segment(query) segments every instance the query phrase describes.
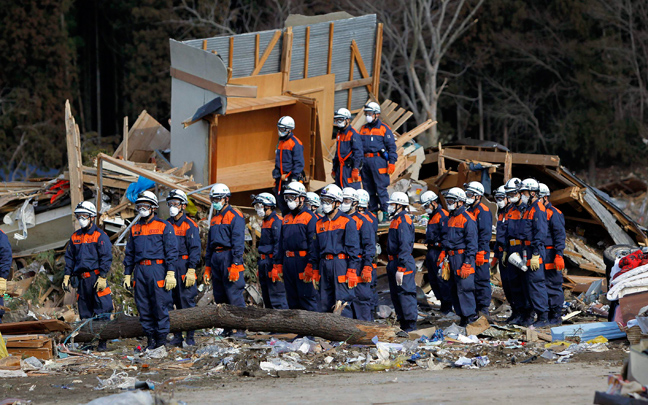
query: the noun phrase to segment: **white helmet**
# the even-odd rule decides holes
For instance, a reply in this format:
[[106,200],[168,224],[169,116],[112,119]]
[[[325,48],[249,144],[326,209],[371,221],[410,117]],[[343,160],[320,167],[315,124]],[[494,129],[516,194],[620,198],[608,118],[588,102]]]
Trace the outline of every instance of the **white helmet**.
[[368,102],[364,107],[364,111],[369,112],[375,113],[376,114],[380,114],[381,112],[381,108],[379,104],[375,102]]
[[340,108],[335,112],[334,116],[334,120],[341,119],[351,119],[352,117],[351,113],[348,109],[344,108]]
[[179,200],[182,204],[188,204],[188,199],[186,194],[183,190],[175,189],[170,191],[169,195],[166,199],[166,201],[169,201],[173,199]]
[[359,201],[358,200],[357,192],[358,191],[353,188],[349,187],[345,187],[342,191],[343,197],[343,199],[350,199],[355,202]]
[[465,191],[458,187],[454,187],[449,190],[445,196],[446,199],[453,199],[459,201],[465,202],[466,198]]
[[146,191],[142,191],[138,196],[136,200],[136,205],[142,203],[150,203],[154,208],[158,208],[158,199],[156,195],[152,192],[147,190]]
[[320,207],[321,204],[319,195],[313,192],[307,192],[307,202],[313,207]]
[[503,185],[499,187],[498,187],[494,194],[495,197],[505,197],[506,195],[506,191],[504,186]]
[[424,192],[420,197],[420,202],[422,205],[426,205],[432,202],[437,201],[438,197],[438,195],[429,189],[428,191]]
[[210,193],[210,198],[213,199],[220,199],[222,198],[231,196],[231,193],[229,187],[222,183],[217,183],[211,188]]
[[330,185],[325,186],[320,193],[321,197],[327,197],[331,198],[335,201],[342,202],[343,200],[343,195],[342,191],[337,185],[333,184],[328,184]]
[[286,187],[282,193],[282,194],[287,195],[295,194],[299,196],[303,196],[306,197],[307,195],[306,189],[304,185],[301,183],[297,181],[291,181]]
[[520,189],[521,184],[522,186],[522,181],[518,178],[512,178],[508,180],[504,186],[506,194],[507,193],[514,192],[518,192]]
[[277,125],[280,131],[293,130],[295,129],[295,122],[293,118],[289,116],[284,116],[279,119],[279,120]]
[[275,207],[276,205],[276,200],[274,196],[272,194],[264,192],[265,193],[261,193],[258,195],[254,196],[253,205],[260,204],[265,205],[263,206]]
[[409,199],[406,193],[402,192],[394,192],[392,194],[387,202],[389,204],[396,204],[405,206],[409,206]]
[[96,208],[94,204],[88,201],[82,201],[82,202],[78,204],[74,211],[74,214],[87,214],[92,217],[96,217],[97,213],[97,212]]
[[473,181],[463,185],[466,192],[471,192],[479,196],[483,196],[485,191],[483,185],[479,182]]
[[368,208],[368,206],[370,198],[369,194],[366,190],[362,189],[359,189],[358,191],[357,189],[358,206],[364,208]]
[[539,183],[539,197],[546,197],[550,196],[550,190],[547,185],[543,183]]
[[539,184],[537,180],[530,178],[526,178],[528,179],[523,180],[521,185],[520,186],[519,190],[522,191],[536,191],[536,193],[539,189]]

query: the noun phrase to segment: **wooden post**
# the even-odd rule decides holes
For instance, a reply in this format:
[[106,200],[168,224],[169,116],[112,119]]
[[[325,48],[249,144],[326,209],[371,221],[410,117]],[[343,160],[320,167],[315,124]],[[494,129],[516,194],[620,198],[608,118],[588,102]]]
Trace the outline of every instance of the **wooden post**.
[[97,185],[97,189],[96,196],[97,194],[96,205],[97,211],[96,224],[99,226],[101,216],[100,212],[102,203],[103,189],[103,183],[102,162],[101,155],[98,155],[97,160],[97,179],[96,183]]
[[511,153],[507,151],[506,154],[505,158],[504,177],[504,183],[506,183],[511,177],[512,179],[512,155]]
[[257,67],[259,63],[260,43],[260,34],[256,34],[255,41],[255,60],[254,58],[255,64],[255,68]]
[[128,141],[129,135],[128,120],[128,116],[124,116],[123,131],[123,154],[124,160],[128,160],[129,156],[128,149]]
[[283,48],[282,55],[281,67],[282,77],[282,94],[287,91],[288,84],[290,80],[290,75],[292,54],[292,50],[293,36],[292,27],[288,27],[284,34]]
[[233,56],[234,48],[234,36],[231,36],[229,42],[229,47],[228,68],[228,83],[230,79],[231,79],[233,70],[233,60],[234,54]]
[[[354,73],[355,57],[353,50],[352,51],[350,57],[350,66],[349,81],[353,80]],[[347,109],[351,110],[352,96],[353,88],[349,88],[348,91],[348,96]]]
[[306,26],[305,37],[305,45],[304,66],[304,78],[305,80],[308,76],[308,70],[309,56],[310,34],[310,26]]
[[446,172],[445,164],[445,160],[443,154],[443,149],[441,144],[439,141],[438,146],[439,151],[438,154],[438,174],[439,176]]
[[372,89],[375,97],[378,98],[380,78],[381,62],[382,53],[383,37],[383,24],[381,23],[377,25],[376,39],[376,43],[374,60]]
[[208,159],[209,163],[209,167],[208,178],[210,184],[217,182],[217,130],[218,120],[216,115],[211,114],[205,118],[209,124],[209,138],[208,142],[209,152]]
[[204,39],[202,44],[202,48],[203,50],[207,50],[207,41],[208,40]]
[[[68,159],[68,165],[70,185],[71,204],[73,211],[79,203],[83,201],[83,182],[82,165],[81,146],[79,130],[72,115],[69,100],[66,100],[65,107],[66,140]],[[72,220],[74,228],[78,230],[79,226],[73,215]]]
[[331,74],[332,64],[333,39],[334,37],[334,24],[332,21],[329,26],[329,36],[328,51],[327,70],[327,74]]

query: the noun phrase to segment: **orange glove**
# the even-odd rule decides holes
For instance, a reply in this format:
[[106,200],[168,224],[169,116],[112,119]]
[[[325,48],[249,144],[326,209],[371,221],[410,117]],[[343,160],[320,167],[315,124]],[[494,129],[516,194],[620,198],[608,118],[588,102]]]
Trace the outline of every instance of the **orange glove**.
[[333,172],[332,170],[331,175],[333,178],[334,180],[336,178],[336,174],[334,170]]
[[554,261],[555,267],[556,265],[556,270],[561,271],[562,271],[565,269],[565,265],[563,256],[559,255],[556,255]]
[[304,277],[302,281],[306,283],[311,283],[313,280],[313,271],[312,264],[308,263],[306,267],[304,273]]
[[203,279],[203,283],[206,284],[210,282],[211,278],[211,268],[210,266],[206,266],[204,269]]
[[496,266],[498,261],[497,257],[494,256],[491,261],[490,264],[491,268],[492,267]]
[[480,266],[486,263],[486,256],[485,258],[486,253],[485,251],[481,251],[476,254],[476,265],[479,266]]
[[316,290],[319,290],[319,283],[321,279],[320,271],[315,269],[313,269],[313,280],[312,278],[313,285]]
[[389,163],[388,166],[388,174],[390,175],[394,173],[395,171],[395,164],[391,163]]
[[441,251],[441,252],[437,260],[437,266],[441,266],[446,256],[446,255],[445,251]]
[[245,270],[243,265],[238,265],[232,264],[228,269],[229,274],[228,278],[230,282],[235,282],[239,280],[241,272]]
[[464,263],[457,273],[463,279],[467,278],[467,277],[475,272],[474,267],[467,263]]
[[354,182],[358,182],[361,181],[360,173],[358,168],[354,168],[351,175],[352,179]]
[[366,283],[370,283],[372,280],[372,270],[373,270],[372,266],[364,266],[362,270],[361,275],[362,281]]
[[275,283],[279,281],[283,282],[283,265],[281,264],[274,264],[272,270],[269,272],[269,276],[273,283]]
[[354,269],[347,269],[346,277],[347,279],[347,283],[349,288],[353,288],[357,286],[358,282],[358,278]]

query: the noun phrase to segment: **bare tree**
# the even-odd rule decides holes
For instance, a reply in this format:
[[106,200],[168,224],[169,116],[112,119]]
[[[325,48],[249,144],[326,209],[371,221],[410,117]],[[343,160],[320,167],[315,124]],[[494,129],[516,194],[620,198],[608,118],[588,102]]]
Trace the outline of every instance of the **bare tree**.
[[[384,0],[356,2],[348,0],[348,6],[362,13],[375,13],[384,24],[383,80],[386,86],[388,96],[392,91],[399,95],[402,103],[414,113],[415,119],[419,122],[429,119],[438,120],[438,102],[452,75],[443,75],[440,69],[442,61],[454,43],[476,23],[475,15],[485,0],[412,0],[408,1]],[[440,138],[435,125],[425,137],[424,146],[434,145]]]

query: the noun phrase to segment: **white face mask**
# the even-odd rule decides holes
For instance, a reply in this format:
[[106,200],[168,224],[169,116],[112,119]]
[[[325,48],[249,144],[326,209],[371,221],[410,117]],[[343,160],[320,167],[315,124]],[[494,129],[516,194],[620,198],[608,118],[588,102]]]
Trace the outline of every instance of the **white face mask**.
[[330,213],[334,210],[333,205],[334,204],[329,204],[323,203],[322,205],[322,209],[325,214],[329,214]]
[[352,204],[343,203],[342,205],[341,203],[340,209],[341,211],[346,213],[350,211]]
[[173,206],[169,208],[169,212],[172,217],[176,217],[180,212],[180,208],[178,207]]
[[450,211],[454,211],[456,208],[457,204],[455,203],[451,204],[448,204],[448,210]]
[[520,199],[519,195],[514,197],[508,197],[510,202],[513,204],[516,204]]
[[497,206],[501,209],[503,209],[506,205],[506,200],[500,200],[502,201],[497,201]]
[[521,200],[523,204],[527,204],[529,200],[529,196],[525,195],[522,195],[521,198]]
[[289,132],[290,131],[278,131],[278,134],[279,138],[284,138],[284,137],[288,136]]
[[365,118],[366,118],[366,122],[368,123],[372,123],[374,119],[373,115],[366,115]]
[[387,209],[388,214],[393,215],[396,210],[396,206],[394,204],[390,204]]
[[264,218],[265,218],[266,214],[265,215],[265,211],[262,207],[261,209],[256,209],[256,212],[259,217]]
[[472,198],[467,199],[469,198],[466,199],[466,204],[469,205],[473,205],[475,201],[475,200],[476,199]]
[[141,216],[141,217],[146,218],[150,216],[152,210],[144,208],[140,208],[138,211]]
[[286,203],[288,207],[291,211],[296,209],[298,207],[299,203],[297,200],[294,200]]
[[334,124],[338,127],[338,128],[343,129],[346,127],[346,121],[344,120],[340,121],[339,121]]
[[79,224],[80,224],[82,228],[84,228],[88,227],[91,222],[89,218],[80,218],[79,220],[78,218]]
[[434,209],[430,207],[426,207],[428,208],[425,208],[426,213],[431,214],[434,212]]

